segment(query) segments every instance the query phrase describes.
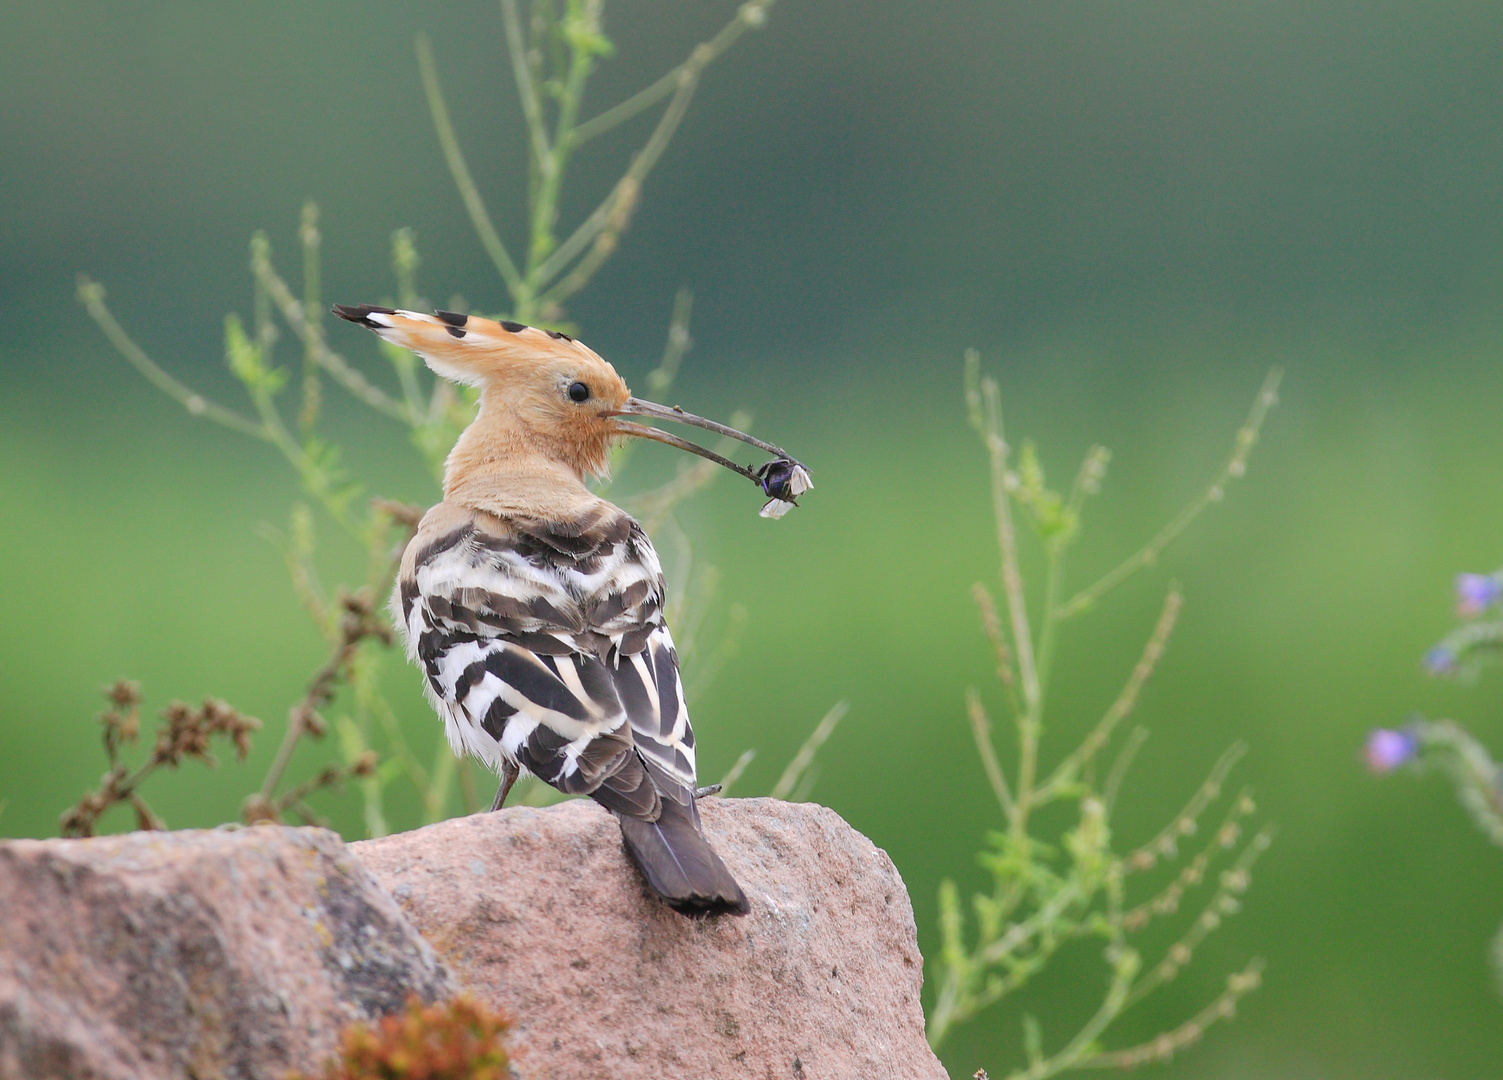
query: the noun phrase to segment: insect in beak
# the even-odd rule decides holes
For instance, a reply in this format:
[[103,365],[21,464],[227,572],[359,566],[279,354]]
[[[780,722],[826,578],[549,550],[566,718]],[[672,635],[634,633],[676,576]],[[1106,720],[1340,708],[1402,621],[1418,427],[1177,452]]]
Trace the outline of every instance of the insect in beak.
[[690,425],[745,442],[774,456],[773,460],[753,469],[746,468],[709,449],[656,428],[634,422],[620,422],[615,426],[618,434],[644,438],[670,445],[708,459],[750,479],[770,498],[760,513],[765,517],[780,517],[796,504],[796,497],[813,486],[808,469],[784,450],[733,428],[688,412],[676,406],[670,407],[632,397],[612,416],[636,416]]

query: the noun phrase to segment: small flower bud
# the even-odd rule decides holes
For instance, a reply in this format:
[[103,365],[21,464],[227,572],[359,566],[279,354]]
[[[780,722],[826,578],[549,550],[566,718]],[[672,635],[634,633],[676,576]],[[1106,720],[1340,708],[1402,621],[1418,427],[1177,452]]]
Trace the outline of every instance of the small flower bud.
[[1457,667],[1457,659],[1455,653],[1447,646],[1441,645],[1433,648],[1426,653],[1422,663],[1424,667],[1431,675],[1445,675],[1454,673]]
[[1503,582],[1493,575],[1462,573],[1455,577],[1455,588],[1457,599],[1457,615],[1468,618],[1476,617],[1503,598]]
[[1386,729],[1376,729],[1369,735],[1365,749],[1365,758],[1369,769],[1376,774],[1385,774],[1391,772],[1414,759],[1418,752],[1418,740],[1411,732]]
[[105,695],[118,709],[127,709],[140,704],[141,699],[139,682],[121,679],[105,689]]

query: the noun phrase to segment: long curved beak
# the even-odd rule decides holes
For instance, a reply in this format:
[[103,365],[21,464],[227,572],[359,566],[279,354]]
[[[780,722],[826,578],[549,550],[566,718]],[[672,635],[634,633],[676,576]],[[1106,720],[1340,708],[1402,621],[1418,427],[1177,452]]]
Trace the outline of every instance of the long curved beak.
[[794,460],[784,450],[733,428],[688,412],[677,406],[665,406],[631,396],[622,408],[612,415],[634,415],[686,424],[745,442],[775,456]]
[[616,430],[619,434],[644,438],[678,448],[708,459],[750,479],[776,500],[791,504],[795,503],[786,483],[770,482],[769,466],[783,464],[782,475],[796,468],[802,474],[803,482],[791,493],[794,497],[807,487],[812,487],[807,468],[781,448],[728,426],[690,413],[677,406],[670,407],[633,397],[612,416],[636,416],[690,425],[747,443],[774,456],[775,460],[755,470],[743,466],[709,449],[654,427],[630,421],[617,422]]

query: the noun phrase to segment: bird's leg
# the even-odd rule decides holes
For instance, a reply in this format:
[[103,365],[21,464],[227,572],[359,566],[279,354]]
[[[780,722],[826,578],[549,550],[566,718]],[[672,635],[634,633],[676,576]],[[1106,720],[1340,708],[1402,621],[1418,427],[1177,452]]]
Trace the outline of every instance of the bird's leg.
[[520,770],[518,765],[508,760],[503,760],[500,784],[491,808],[492,812],[501,809],[509,792],[519,775]]
[[697,800],[701,798],[718,794],[722,789],[723,785],[719,784],[715,784],[697,788],[694,790],[694,798]]

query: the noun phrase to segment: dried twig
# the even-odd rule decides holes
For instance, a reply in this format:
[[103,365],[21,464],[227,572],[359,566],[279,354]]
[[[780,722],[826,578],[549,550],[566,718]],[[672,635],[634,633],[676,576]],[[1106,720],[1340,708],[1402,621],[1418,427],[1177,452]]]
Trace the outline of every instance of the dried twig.
[[121,679],[103,691],[112,706],[100,715],[103,742],[110,767],[97,790],[86,794],[60,817],[60,832],[65,837],[92,837],[99,818],[114,805],[129,803],[136,811],[138,829],[159,831],[167,826],[151,808],[139,789],[159,767],[176,767],[186,759],[195,759],[211,768],[218,763],[209,750],[215,736],[230,740],[238,760],[244,760],[250,749],[250,734],[261,727],[258,720],[240,713],[224,702],[209,697],[196,709],[176,700],[166,707],[149,757],[132,772],[121,758],[123,746],[136,743],[139,733],[140,685]]
[[343,612],[338,626],[339,634],[329,658],[313,677],[304,696],[289,712],[287,731],[259,791],[247,799],[242,809],[242,819],[247,823],[264,820],[279,821],[279,799],[276,792],[298,742],[305,735],[320,739],[327,731],[327,724],[319,710],[332,699],[338,684],[346,679],[351,665],[361,644],[369,638],[390,645],[393,632],[383,616],[377,613],[368,592],[362,590],[354,593],[342,592],[337,600]]

